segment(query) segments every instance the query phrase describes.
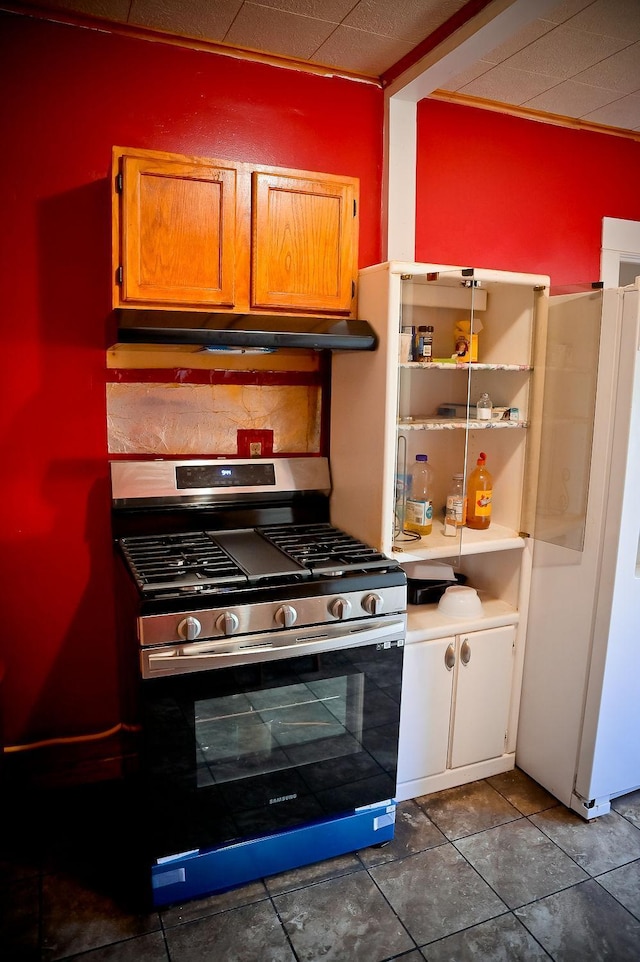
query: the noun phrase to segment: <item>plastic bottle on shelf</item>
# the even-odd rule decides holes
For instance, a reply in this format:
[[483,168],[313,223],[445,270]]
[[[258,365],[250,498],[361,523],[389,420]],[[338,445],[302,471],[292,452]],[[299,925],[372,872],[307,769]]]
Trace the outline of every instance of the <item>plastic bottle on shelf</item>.
[[413,356],[415,333],[415,327],[406,325],[401,328],[399,343],[399,364],[413,361]]
[[446,507],[443,533],[447,536],[456,536],[462,526],[464,526],[466,519],[466,498],[464,492],[464,476],[461,472],[453,475],[446,501]]
[[479,399],[476,406],[476,415],[477,419],[486,420],[491,420],[492,414],[492,409],[493,405],[488,393],[484,392]]
[[426,325],[421,325],[417,328],[414,347],[414,361],[423,361],[423,345],[427,330]]
[[492,500],[493,481],[492,476],[486,467],[486,454],[482,451],[478,457],[476,467],[469,476],[467,486],[467,507],[466,526],[473,529],[487,529],[491,522]]
[[405,514],[405,529],[416,532],[423,537],[431,533],[433,512],[432,501],[433,474],[426,454],[417,454],[414,467],[409,498],[406,503]]

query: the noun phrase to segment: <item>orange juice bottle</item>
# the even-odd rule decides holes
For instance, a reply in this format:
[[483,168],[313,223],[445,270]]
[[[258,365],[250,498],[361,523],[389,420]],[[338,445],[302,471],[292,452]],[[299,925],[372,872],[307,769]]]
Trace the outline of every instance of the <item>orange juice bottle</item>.
[[478,458],[476,467],[469,476],[467,484],[467,510],[466,525],[473,529],[487,529],[491,522],[492,497],[493,481],[492,476],[486,467],[486,454],[482,451]]

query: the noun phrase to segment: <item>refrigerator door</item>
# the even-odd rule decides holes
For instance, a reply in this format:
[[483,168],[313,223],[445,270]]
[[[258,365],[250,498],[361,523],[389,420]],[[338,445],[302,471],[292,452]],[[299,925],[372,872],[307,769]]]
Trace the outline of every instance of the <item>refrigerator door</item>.
[[640,611],[640,358],[639,290],[624,289],[622,298],[620,350],[616,381],[614,422],[609,477],[603,522],[602,555],[594,621],[594,637],[575,787],[576,794],[601,808],[601,800],[632,791],[640,786]]
[[[544,401],[541,434],[540,464],[526,652],[515,763],[569,807],[574,796],[577,757],[582,749],[582,726],[594,647],[603,643],[594,633],[596,604],[601,578],[602,550],[610,482],[618,361],[621,346],[620,313],[621,296],[618,291],[550,297]],[[584,746],[585,765],[590,751]]]

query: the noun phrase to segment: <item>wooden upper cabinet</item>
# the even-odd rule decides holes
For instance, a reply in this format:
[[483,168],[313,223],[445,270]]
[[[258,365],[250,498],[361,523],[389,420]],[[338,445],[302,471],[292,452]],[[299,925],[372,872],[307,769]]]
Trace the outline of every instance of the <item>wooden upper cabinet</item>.
[[120,157],[116,179],[119,228],[116,275],[116,306],[137,306],[233,307],[235,286],[235,246],[237,171],[233,164],[223,166],[215,161],[207,162],[142,153]]
[[297,176],[270,172],[254,171],[252,177],[252,306],[258,308],[340,312],[349,313],[352,306],[357,268],[357,218],[358,180],[309,174]]
[[113,151],[113,306],[237,312],[355,315],[355,287],[358,265],[358,179],[326,174],[175,155],[162,152],[115,147]]

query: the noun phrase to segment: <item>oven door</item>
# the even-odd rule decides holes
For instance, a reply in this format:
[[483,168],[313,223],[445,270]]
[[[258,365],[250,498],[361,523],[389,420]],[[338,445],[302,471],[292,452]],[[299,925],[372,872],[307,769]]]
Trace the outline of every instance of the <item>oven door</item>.
[[142,653],[143,676],[141,688],[143,738],[142,773],[144,822],[150,827],[151,856],[155,859],[186,851],[208,849],[310,823],[389,799],[395,794],[402,665],[407,618],[402,614],[363,622],[263,635],[234,642],[207,642]]

